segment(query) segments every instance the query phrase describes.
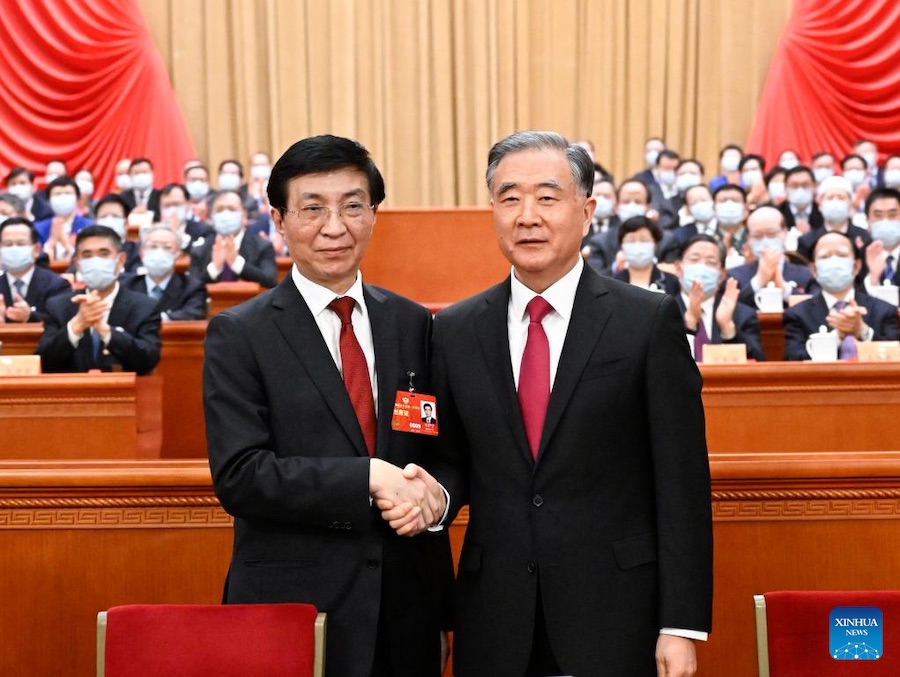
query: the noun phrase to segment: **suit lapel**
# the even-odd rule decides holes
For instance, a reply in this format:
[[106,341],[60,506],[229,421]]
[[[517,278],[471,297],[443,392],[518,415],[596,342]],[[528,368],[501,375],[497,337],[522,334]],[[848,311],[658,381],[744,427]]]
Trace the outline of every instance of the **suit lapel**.
[[510,295],[510,278],[495,287],[484,296],[484,307],[481,313],[475,320],[475,326],[487,368],[494,385],[493,391],[498,394],[501,411],[510,412],[501,418],[506,420],[522,456],[530,465],[534,465],[526,436],[512,370],[508,338],[509,334],[507,320]]
[[160,299],[159,307],[164,308],[172,305],[176,305],[185,285],[184,279],[179,275],[173,273]]
[[590,356],[594,352],[612,313],[608,305],[603,303],[603,298],[608,292],[606,285],[600,276],[585,266],[577,288],[573,308],[548,406],[539,452],[539,461],[572,396]]
[[377,420],[376,455],[384,458],[388,445],[388,439],[391,428],[390,422],[393,414],[394,399],[397,388],[397,380],[409,367],[400,363],[398,325],[394,310],[382,292],[368,285],[364,285],[363,289],[373,337],[378,395]]
[[[13,304],[11,289],[9,283],[7,274],[5,273],[0,274],[0,293],[3,297],[6,306],[9,306]],[[32,282],[35,281],[33,277]],[[31,291],[29,288],[29,294]]]
[[359,423],[342,378],[324,341],[313,316],[289,274],[273,291],[271,304],[276,311],[274,321],[280,332],[328,406],[344,429],[359,455],[367,457],[368,453]]

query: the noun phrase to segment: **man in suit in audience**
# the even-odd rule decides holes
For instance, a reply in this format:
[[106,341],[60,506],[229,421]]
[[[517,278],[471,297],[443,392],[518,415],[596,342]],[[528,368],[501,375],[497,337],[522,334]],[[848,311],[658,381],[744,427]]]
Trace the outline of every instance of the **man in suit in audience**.
[[203,283],[187,274],[175,272],[175,262],[180,250],[178,233],[166,226],[155,226],[145,235],[141,248],[141,256],[146,273],[127,277],[121,282],[125,288],[149,296],[157,301],[157,309],[163,322],[175,320],[201,320],[206,318],[206,308],[207,292]]
[[[193,246],[209,238],[215,238],[215,231],[203,220],[196,218],[189,201],[189,190],[181,184],[171,183],[163,187],[160,191],[160,223],[174,230],[179,236],[180,249],[188,253]],[[198,169],[198,167],[192,167],[188,173]]]
[[128,239],[127,234],[128,229],[127,220],[131,210],[128,205],[119,194],[110,193],[99,200],[95,206],[95,212],[96,224],[105,226],[115,231],[122,241],[123,251],[125,255],[124,273],[135,273],[141,264],[139,243]]
[[24,216],[34,221],[39,221],[53,217],[53,212],[48,202],[43,198],[35,194],[34,182],[36,177],[33,172],[23,167],[15,167],[10,171],[5,180],[5,184],[7,191],[22,200],[24,204]]
[[856,246],[863,251],[871,242],[872,238],[868,231],[855,225],[851,221],[854,210],[853,201],[853,189],[849,181],[841,176],[832,176],[822,181],[816,189],[817,205],[822,218],[822,225],[814,228],[799,238],[797,252],[811,262],[816,242],[826,232],[839,232],[847,235]]
[[4,272],[0,277],[0,322],[44,322],[47,301],[54,296],[68,292],[71,286],[65,279],[46,268],[35,266],[35,262],[42,251],[37,233],[30,220],[20,217],[11,217],[0,223],[0,263]]
[[646,167],[631,178],[641,181],[647,186],[656,181],[654,174],[656,167],[659,153],[667,148],[664,140],[660,137],[650,137],[645,141],[644,148],[644,159]]
[[92,219],[78,215],[76,210],[81,191],[73,178],[62,176],[51,181],[47,188],[48,198],[53,214],[52,218],[36,221],[34,225],[45,251],[52,260],[69,260],[74,250],[72,239],[79,231],[93,223]]
[[900,275],[898,275],[898,262],[900,262],[900,192],[892,188],[877,188],[870,193],[866,202],[866,214],[873,241],[866,249],[866,261],[868,272],[865,278],[865,285],[867,292],[872,293],[872,288],[885,285],[900,286]]
[[124,262],[121,240],[114,231],[104,226],[89,226],[76,235],[74,263],[86,286],[85,292],[72,295],[66,294],[53,297],[48,303],[44,331],[36,351],[41,357],[42,369],[46,372],[85,372],[95,369],[106,371],[130,371],[142,375],[151,373],[160,359],[160,320],[154,299],[123,288],[118,281]]
[[681,225],[673,230],[665,233],[660,246],[660,260],[673,264],[678,258],[681,249],[686,241],[698,234],[708,234],[715,237],[717,233],[717,224],[715,216],[715,206],[712,193],[708,186],[701,184],[687,188],[684,194],[684,205],[687,213],[680,217]]
[[812,298],[788,309],[784,314],[785,360],[810,360],[806,345],[809,336],[819,332],[822,327],[835,332],[840,346],[838,354],[839,359],[850,359],[856,356],[856,343],[862,341],[898,340],[897,307],[870,296],[855,287],[854,280],[861,268],[860,251],[847,235],[839,232],[829,232],[817,239],[814,252],[815,277],[821,290]]
[[417,392],[428,392],[428,344],[432,318],[426,309],[393,293],[363,283],[358,272],[384,195],[383,178],[366,150],[351,139],[323,136],[304,139],[290,147],[273,167],[268,190],[273,215],[294,259],[292,273],[276,288],[210,319],[205,347],[204,398],[209,455],[215,490],[224,508],[234,516],[234,549],[225,588],[226,603],[310,602],[328,614],[327,657],[329,675],[341,677],[439,677],[443,600],[453,576],[446,533],[433,531],[407,540],[392,532],[371,500],[383,498],[416,506],[415,519],[438,521],[446,508],[444,494],[434,480],[403,476],[403,467],[431,460],[427,437],[392,428],[395,395],[407,392],[413,377]]
[[[789,232],[795,229],[798,237],[823,227],[824,221],[814,198],[816,185],[813,173],[808,167],[800,165],[788,169],[785,173],[785,185],[786,199],[778,206],[784,217],[786,226]],[[809,251],[804,256],[808,258]]]
[[270,243],[257,236],[246,235],[247,215],[240,193],[230,190],[222,190],[213,197],[210,204],[210,213],[215,235],[197,241],[191,249],[191,275],[207,283],[243,280],[256,282],[264,287],[274,287],[277,282],[277,268],[274,251]]
[[752,262],[728,270],[728,277],[736,279],[740,290],[739,301],[756,309],[755,294],[761,289],[771,284],[782,291],[785,304],[791,294],[805,294],[812,293],[816,287],[813,276],[809,268],[788,262],[784,254],[787,229],[782,212],[773,206],[761,206],[752,212],[747,220],[748,239],[754,258]]
[[[592,195],[596,201],[595,210],[588,233],[583,239],[581,245],[582,254],[589,265],[602,274],[610,274],[610,269],[615,259],[618,248],[618,229],[621,222],[616,212],[618,201],[617,191],[611,178],[604,177],[594,182]],[[640,190],[645,197],[643,201],[645,208],[648,201],[646,187],[636,181],[623,183],[624,189]]]
[[[513,266],[512,276],[491,289],[438,313],[433,331],[435,396],[441,415],[438,450],[431,467],[450,497],[449,522],[466,503],[470,511],[455,590],[456,627],[453,665],[457,677],[576,675],[691,676],[696,668],[693,638],[705,638],[710,628],[712,566],[709,476],[699,375],[688,351],[676,303],[671,297],[602,277],[584,264],[578,248],[594,213],[591,161],[585,151],[552,132],[519,132],[498,142],[490,151],[487,175],[498,245]],[[403,530],[403,510],[385,512],[392,525]]]
[[[649,175],[653,180],[645,183],[650,193],[652,207],[658,214],[658,225],[665,231],[678,227],[678,208],[676,204],[678,195],[676,169],[680,161],[680,156],[674,150],[664,149],[657,154],[656,165]],[[646,170],[639,175],[646,177]]]
[[136,158],[131,161],[129,172],[132,188],[122,191],[121,195],[130,209],[140,212],[148,211],[153,213],[152,221],[159,221],[159,192],[154,186],[153,164],[148,158]]
[[760,327],[755,310],[738,302],[739,292],[737,280],[729,277],[723,289],[719,289],[726,275],[724,249],[718,240],[708,235],[697,235],[684,244],[676,267],[681,284],[681,292],[677,299],[687,333],[693,336],[694,353],[696,361],[703,361],[703,347],[710,344],[745,344],[748,358],[760,361],[765,359],[761,342]]

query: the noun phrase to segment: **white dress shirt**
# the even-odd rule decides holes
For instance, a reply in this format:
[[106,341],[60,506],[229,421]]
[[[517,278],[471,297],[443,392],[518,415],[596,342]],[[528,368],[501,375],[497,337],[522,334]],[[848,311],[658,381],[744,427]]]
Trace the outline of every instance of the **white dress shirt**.
[[[112,292],[102,300],[108,303],[108,307],[102,317],[103,323],[108,324],[110,311],[113,306],[119,290],[119,282],[116,281]],[[67,323],[67,332],[70,343],[73,347],[77,348],[80,341],[84,333],[77,334],[73,331],[72,326],[74,318]],[[108,345],[112,333],[111,331],[105,338],[101,336],[101,340],[104,346]],[[91,329],[86,330],[91,332]]]
[[[840,312],[834,309],[834,305],[841,300],[845,301],[848,304],[855,299],[855,292],[853,287],[851,286],[844,298],[840,299],[826,291],[822,289],[822,295],[830,312]],[[865,323],[865,317],[863,317],[863,324],[864,328],[862,336],[853,337],[864,342],[872,341],[874,334],[874,329]]]
[[[246,230],[243,227],[234,237],[234,243],[235,249],[238,253],[234,263],[229,265],[236,276],[240,276],[246,262],[244,258],[240,253],[240,247]],[[212,280],[217,280],[225,268],[219,270],[211,260],[206,269],[209,276]]]
[[5,272],[13,300],[14,302],[17,291],[14,282],[17,280],[21,280],[24,284],[21,291],[21,296],[24,300],[27,295],[34,272],[34,265],[32,265],[20,276],[15,276],[10,270]]

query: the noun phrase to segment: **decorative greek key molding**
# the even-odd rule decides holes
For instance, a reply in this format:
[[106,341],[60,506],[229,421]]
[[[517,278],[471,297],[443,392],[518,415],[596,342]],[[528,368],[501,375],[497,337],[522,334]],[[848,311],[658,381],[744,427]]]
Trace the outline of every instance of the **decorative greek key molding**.
[[721,521],[835,519],[879,519],[900,517],[900,488],[874,489],[835,489],[732,491],[716,491],[712,492],[714,520]]
[[763,393],[793,393],[822,392],[839,393],[880,392],[900,390],[900,383],[887,383],[861,384],[857,383],[837,384],[833,383],[817,385],[818,384],[766,385],[749,384],[745,386],[704,386],[703,395]]

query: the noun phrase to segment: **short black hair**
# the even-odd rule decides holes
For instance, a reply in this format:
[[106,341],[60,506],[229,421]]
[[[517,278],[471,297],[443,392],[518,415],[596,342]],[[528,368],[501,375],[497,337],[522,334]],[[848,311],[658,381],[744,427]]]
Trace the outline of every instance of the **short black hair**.
[[811,180],[815,183],[815,178],[813,172],[808,166],[800,164],[790,169],[785,171],[785,182],[793,176],[799,174],[804,174],[808,175]]
[[755,160],[759,163],[761,171],[765,172],[766,164],[765,158],[763,156],[756,154],[745,154],[742,158],[739,164],[739,170],[743,170],[743,169],[747,162]]
[[865,213],[868,218],[869,215],[870,207],[875,200],[884,199],[893,199],[898,201],[900,205],[900,191],[893,188],[883,187],[881,188],[877,188],[871,191],[865,201]]
[[654,241],[658,245],[662,238],[662,233],[658,225],[645,216],[636,216],[626,220],[620,224],[617,234],[617,243],[619,248],[621,248],[624,238],[627,234],[635,232],[642,229],[648,229]]
[[60,187],[64,187],[69,186],[73,187],[77,198],[80,198],[81,192],[75,180],[67,175],[63,175],[56,178],[49,183],[46,188],[46,193],[49,198],[53,189]]
[[190,196],[185,186],[180,183],[174,182],[165,185],[160,191],[160,198],[168,196],[171,193],[176,190],[180,190],[184,196],[185,200],[190,200]]
[[288,181],[300,176],[349,168],[359,170],[366,174],[368,180],[370,197],[373,204],[378,205],[385,200],[385,190],[383,177],[365,147],[358,142],[347,138],[330,135],[321,135],[303,139],[293,144],[274,164],[269,180],[267,192],[271,206],[279,210],[283,216],[286,206]]
[[129,171],[137,165],[142,164],[148,164],[153,171],[153,164],[151,160],[143,157],[139,157],[132,160],[129,166]]
[[666,148],[659,152],[657,156],[656,163],[657,167],[662,159],[673,159],[679,161],[681,156],[673,150]]
[[27,176],[29,182],[33,183],[35,179],[35,175],[34,172],[24,167],[19,166],[13,168],[6,177],[5,184],[8,186],[11,181],[23,175]]
[[818,151],[811,157],[811,162],[814,162],[819,159],[823,157],[830,157],[834,160],[834,155],[827,151]]
[[225,166],[229,164],[233,164],[237,165],[239,171],[239,175],[242,179],[244,177],[244,173],[243,166],[241,162],[232,158],[221,161],[218,167],[219,174]]
[[713,193],[713,200],[722,192],[727,191],[735,191],[740,193],[745,203],[747,198],[747,194],[746,190],[742,187],[736,184],[727,183],[722,185],[715,189]]
[[840,162],[840,166],[843,171],[847,162],[852,159],[857,159],[862,162],[864,167],[868,168],[868,164],[865,159],[865,158],[858,154],[854,153],[850,153],[842,158]]
[[705,175],[705,169],[703,165],[699,160],[692,158],[686,158],[679,161],[678,165],[676,167],[676,171],[686,164],[692,164],[696,165],[699,169],[701,173]]
[[629,184],[636,184],[642,187],[645,193],[646,203],[649,205],[651,201],[650,189],[644,181],[636,178],[631,178],[626,180],[617,187],[616,194],[617,201],[619,201],[622,189]]
[[32,244],[36,244],[40,242],[40,238],[38,233],[36,230],[32,221],[24,217],[10,217],[0,224],[0,237],[2,237],[2,232],[6,227],[19,225],[28,227],[30,231],[30,235]]
[[109,239],[114,244],[117,251],[120,252],[123,250],[123,244],[121,239],[117,233],[109,227],[95,224],[87,227],[78,232],[75,241],[75,250],[77,254],[80,244],[86,239],[93,237],[97,237]]
[[779,174],[786,174],[787,170],[783,167],[779,165],[776,165],[767,172],[766,171],[764,179],[767,187],[772,180]]
[[743,157],[743,151],[742,147],[738,145],[733,143],[729,143],[722,147],[719,154],[719,158],[721,159],[727,151],[731,150],[735,150],[739,152]]
[[124,216],[127,218],[131,211],[130,205],[118,194],[110,193],[105,196],[94,205],[94,215],[99,212],[101,207],[107,204],[115,204],[122,207]]
[[679,247],[677,258],[679,261],[683,260],[685,254],[693,245],[699,242],[707,242],[715,245],[719,253],[720,267],[725,268],[726,254],[725,249],[717,239],[710,235],[703,233],[692,236]]

